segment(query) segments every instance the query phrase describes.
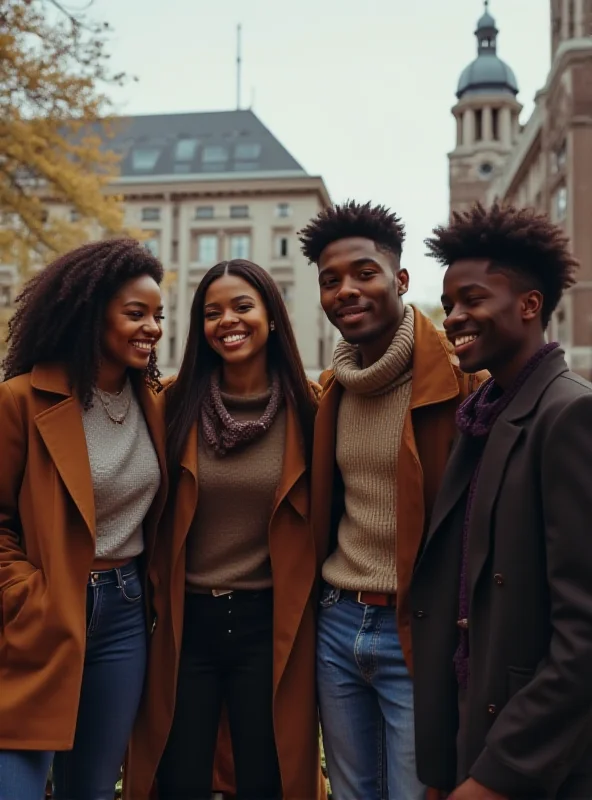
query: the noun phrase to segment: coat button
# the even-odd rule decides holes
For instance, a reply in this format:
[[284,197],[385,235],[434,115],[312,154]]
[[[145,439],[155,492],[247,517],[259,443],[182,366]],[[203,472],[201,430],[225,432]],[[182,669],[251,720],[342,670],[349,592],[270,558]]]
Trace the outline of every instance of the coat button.
[[414,610],[413,614],[416,619],[423,619],[427,617],[427,613],[422,610]]
[[488,705],[488,712],[489,714],[494,715],[497,713],[497,708],[495,704],[492,704]]
[[494,580],[496,584],[500,586],[504,584],[505,582],[504,576],[500,573],[496,573],[494,576]]

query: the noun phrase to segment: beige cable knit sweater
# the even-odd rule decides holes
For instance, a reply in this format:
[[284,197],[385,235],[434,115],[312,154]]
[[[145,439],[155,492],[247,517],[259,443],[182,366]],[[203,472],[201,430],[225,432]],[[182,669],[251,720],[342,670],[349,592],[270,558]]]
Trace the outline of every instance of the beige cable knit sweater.
[[358,348],[343,341],[338,344],[334,358],[335,377],[345,389],[340,403],[337,426],[337,462],[345,484],[345,510],[338,529],[338,546],[323,565],[323,578],[333,586],[341,589],[395,593],[397,589],[396,558],[396,515],[397,505],[396,482],[397,463],[404,421],[411,397],[411,367],[413,344],[413,310],[406,307],[403,321],[385,355],[367,369],[361,369]]

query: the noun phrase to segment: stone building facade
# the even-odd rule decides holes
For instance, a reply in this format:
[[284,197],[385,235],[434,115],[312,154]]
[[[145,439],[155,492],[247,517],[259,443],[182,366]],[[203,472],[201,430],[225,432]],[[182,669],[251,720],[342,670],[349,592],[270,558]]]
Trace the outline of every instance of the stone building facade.
[[[504,72],[496,65],[499,83],[487,87],[477,81],[471,71],[467,81],[459,83],[460,98],[453,112],[459,119],[459,105],[463,110],[468,97],[473,108],[483,110],[502,101],[500,108],[508,108],[512,119],[511,132],[496,149],[486,150],[486,142],[469,138],[466,145],[461,141],[450,155],[450,210],[464,208],[476,199],[488,204],[498,199],[520,206],[531,206],[548,213],[553,220],[564,228],[581,263],[578,283],[564,298],[551,323],[549,336],[561,342],[572,368],[587,378],[592,378],[592,228],[589,217],[592,200],[592,0],[550,0],[552,65],[544,86],[536,95],[534,112],[522,127],[518,123],[517,84],[509,67]],[[487,8],[478,25],[478,37],[487,35],[482,21],[497,35],[495,25]],[[488,158],[493,168],[484,172],[480,166]],[[486,70],[487,62],[479,69],[493,76],[493,70]],[[477,60],[489,57],[480,52]]]

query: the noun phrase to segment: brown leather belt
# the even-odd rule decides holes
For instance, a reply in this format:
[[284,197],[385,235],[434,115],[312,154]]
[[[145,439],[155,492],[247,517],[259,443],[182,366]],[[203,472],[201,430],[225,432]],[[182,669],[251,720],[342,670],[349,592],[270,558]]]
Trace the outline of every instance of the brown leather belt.
[[361,604],[368,605],[388,607],[396,607],[396,594],[363,591],[341,590],[340,595],[345,598],[353,600]]

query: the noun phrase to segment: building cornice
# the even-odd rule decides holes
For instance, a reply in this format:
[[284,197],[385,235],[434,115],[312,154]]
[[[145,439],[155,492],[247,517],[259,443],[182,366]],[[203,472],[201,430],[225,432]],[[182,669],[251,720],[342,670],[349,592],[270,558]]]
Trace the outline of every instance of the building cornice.
[[[282,197],[283,196],[316,194],[322,207],[331,204],[330,195],[322,177],[303,174],[292,174],[280,178],[276,172],[273,178],[262,178],[259,172],[257,176],[250,175],[249,179],[245,178],[233,181],[222,181],[211,178],[207,181],[181,182],[174,180],[167,182],[127,182],[121,177],[104,188],[104,192],[121,196],[125,201],[138,200],[166,201],[171,200],[239,197],[244,198],[262,195]],[[39,191],[45,202],[64,202],[56,198]]]
[[557,80],[571,63],[580,59],[592,56],[592,38],[586,37],[584,38],[572,39],[562,42],[559,46],[555,54],[545,85],[537,94],[535,99],[545,95],[550,92]]
[[311,177],[301,170],[288,170],[286,171],[277,171],[237,172],[179,174],[157,175],[137,175],[132,176],[120,175],[111,180],[113,184],[139,185],[148,184],[152,185],[177,183],[214,182],[232,182],[244,180],[251,181],[261,179],[267,179],[284,180],[288,178],[301,178],[305,179]]
[[461,113],[468,109],[479,109],[488,106],[505,107],[521,111],[523,106],[514,96],[503,93],[495,92],[489,93],[471,94],[464,96],[451,108],[451,112],[455,117]]

